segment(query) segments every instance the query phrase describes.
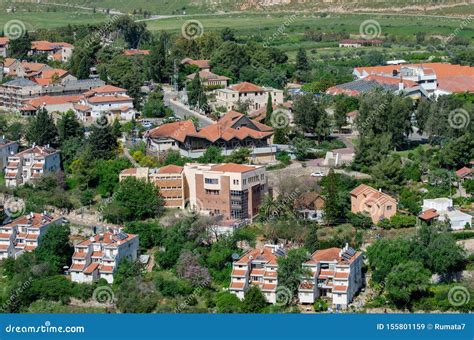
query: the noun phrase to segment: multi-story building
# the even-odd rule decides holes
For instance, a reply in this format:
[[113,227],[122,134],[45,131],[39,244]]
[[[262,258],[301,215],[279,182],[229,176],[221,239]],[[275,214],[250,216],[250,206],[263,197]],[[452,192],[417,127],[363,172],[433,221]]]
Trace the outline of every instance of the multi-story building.
[[9,156],[17,153],[18,151],[19,143],[15,141],[10,141],[5,138],[5,136],[0,136],[0,172],[3,172],[8,162],[8,158]]
[[267,189],[267,180],[264,167],[260,166],[246,165],[229,163],[225,164],[210,165],[196,164],[186,164],[184,168],[184,173],[189,193],[189,204],[191,208],[213,215],[220,215],[227,219],[244,219],[251,218],[258,214],[258,209],[265,193]]
[[42,147],[38,146],[33,146],[33,147],[15,154],[8,157],[8,163],[5,172],[6,187],[16,187],[31,182],[40,178],[45,174],[60,171],[60,156],[59,151],[49,147],[49,146]]
[[346,308],[353,299],[358,290],[362,287],[363,282],[362,273],[362,268],[363,260],[360,252],[357,252],[346,244],[345,248],[331,248],[322,250],[318,250],[312,254],[311,259],[304,263],[303,267],[307,273],[303,278],[298,291],[298,295],[300,303],[307,304],[313,304],[318,298],[331,299],[333,305],[337,307]]
[[6,58],[7,56],[8,58],[8,53],[9,39],[6,37],[0,37],[0,57]]
[[133,99],[127,95],[127,90],[117,87],[109,85],[105,85],[92,89],[85,93],[82,99],[74,107],[79,119],[85,122],[98,119],[104,115],[111,121],[115,119],[131,121],[137,115],[133,107]]
[[272,304],[276,303],[277,296],[278,274],[278,257],[285,255],[284,251],[277,245],[267,245],[260,249],[252,249],[248,251],[239,259],[234,262],[229,289],[230,292],[235,294],[241,301],[245,296],[245,292],[252,286],[256,286],[260,288],[267,301]]
[[397,203],[396,199],[382,192],[364,184],[362,184],[351,191],[351,213],[361,213],[369,215],[371,218],[373,223],[376,224],[383,219],[389,219],[397,213]]
[[284,100],[283,91],[278,89],[262,87],[246,82],[242,82],[223,89],[216,90],[216,100],[215,107],[223,107],[227,110],[235,110],[239,102],[241,103],[248,102],[249,104],[250,111],[258,110],[266,105],[268,101],[268,97],[271,93],[273,104],[277,105],[282,104]]
[[24,78],[16,78],[6,82],[0,86],[0,107],[9,109],[18,110],[28,101],[32,99],[40,96],[42,91],[42,86],[35,82]]
[[53,216],[46,213],[30,213],[30,214],[20,217],[9,223],[0,227],[0,259],[4,259],[8,257],[13,257],[15,258],[26,252],[31,252],[39,246],[43,237],[50,226],[55,225],[60,225],[64,222],[62,217]]
[[32,44],[29,54],[30,55],[46,54],[48,59],[49,60],[53,60],[63,62],[68,62],[71,58],[74,46],[68,43],[64,42],[35,41],[32,41],[31,46]]
[[123,170],[119,176],[120,181],[124,180],[128,177],[132,177],[149,182],[153,183],[160,189],[160,194],[164,200],[165,207],[185,208],[186,199],[185,190],[186,183],[184,176],[183,167],[174,165],[169,165],[157,169],[141,168],[132,168]]
[[117,228],[96,235],[75,245],[75,249],[72,258],[72,263],[69,271],[73,282],[90,283],[98,279],[103,278],[109,283],[113,283],[114,278],[113,276],[119,265],[121,260],[136,261],[139,244],[139,239],[138,235],[128,234]]
[[165,199],[165,207],[188,208],[207,215],[222,216],[225,220],[247,219],[257,215],[259,206],[267,189],[267,180],[264,167],[260,166],[235,164],[231,163],[223,164],[201,164],[189,163],[183,167],[171,165],[156,169],[141,168],[135,169],[124,169],[120,175],[120,181],[131,176],[154,183],[160,190],[160,194]]

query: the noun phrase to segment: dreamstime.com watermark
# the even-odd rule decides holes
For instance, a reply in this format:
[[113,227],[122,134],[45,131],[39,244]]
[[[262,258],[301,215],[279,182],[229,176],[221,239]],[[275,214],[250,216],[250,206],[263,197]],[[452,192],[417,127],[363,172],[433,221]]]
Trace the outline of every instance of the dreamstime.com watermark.
[[448,295],[448,300],[451,305],[455,307],[460,307],[469,303],[471,297],[470,294],[469,290],[465,287],[461,286],[454,286],[449,290]]
[[460,108],[450,111],[449,113],[448,118],[449,125],[454,129],[462,129],[467,128],[470,123],[470,116],[467,110],[466,110]]
[[46,321],[44,325],[32,326],[29,325],[27,326],[20,325],[22,326],[14,325],[10,324],[5,327],[5,333],[29,334],[34,333],[32,334],[39,333],[85,333],[85,326],[53,326],[50,321]]

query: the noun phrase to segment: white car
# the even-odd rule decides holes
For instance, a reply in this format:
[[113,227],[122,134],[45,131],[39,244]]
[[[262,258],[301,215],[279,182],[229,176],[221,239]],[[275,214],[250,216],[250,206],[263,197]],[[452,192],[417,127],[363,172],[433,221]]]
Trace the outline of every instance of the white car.
[[323,177],[325,176],[323,172],[321,171],[317,171],[312,173],[311,172],[311,177]]

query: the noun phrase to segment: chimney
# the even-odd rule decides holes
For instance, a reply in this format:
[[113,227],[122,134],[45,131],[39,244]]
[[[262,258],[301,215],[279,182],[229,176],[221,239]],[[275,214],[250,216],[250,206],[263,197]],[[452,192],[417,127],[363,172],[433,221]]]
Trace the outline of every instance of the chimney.
[[403,77],[401,73],[400,75],[399,90],[400,91],[404,89]]

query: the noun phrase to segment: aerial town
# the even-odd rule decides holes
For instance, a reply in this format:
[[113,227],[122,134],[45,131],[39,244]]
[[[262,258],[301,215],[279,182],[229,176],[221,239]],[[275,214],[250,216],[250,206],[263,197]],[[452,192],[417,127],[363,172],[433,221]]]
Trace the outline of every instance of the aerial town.
[[[182,20],[193,7],[169,13],[178,17],[155,22],[151,13],[142,9],[129,13],[94,8],[90,22],[30,27],[26,20],[20,30],[8,30],[15,13],[31,11],[20,4],[1,15],[0,46],[0,297],[2,313],[361,313],[468,312],[474,310],[474,123],[474,67],[473,22],[455,17],[441,28],[427,19],[416,34],[379,16],[376,33],[363,31],[364,20],[339,13],[348,23],[343,30],[327,24],[323,13],[315,23],[305,16],[293,18],[275,13],[277,24],[265,26],[267,16],[256,14],[262,24],[253,30],[230,21],[222,27],[207,23],[208,16]],[[34,280],[28,294],[9,296],[27,276]],[[63,9],[44,5],[30,8],[40,16]],[[265,6],[286,6],[286,2],[271,2]]]

